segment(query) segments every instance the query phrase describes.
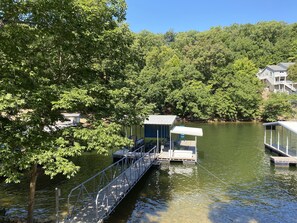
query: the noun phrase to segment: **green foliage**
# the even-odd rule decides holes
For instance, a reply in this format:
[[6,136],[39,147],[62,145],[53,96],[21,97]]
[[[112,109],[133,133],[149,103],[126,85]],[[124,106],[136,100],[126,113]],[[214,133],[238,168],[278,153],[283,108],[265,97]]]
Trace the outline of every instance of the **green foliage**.
[[[175,33],[171,30],[164,34],[165,41],[160,40],[160,35],[146,32],[138,36],[135,43],[139,43],[139,36],[146,37],[146,42],[142,41],[144,50],[142,49],[140,74],[132,76],[137,79],[137,85],[141,85],[138,92],[146,101],[155,105],[155,111],[159,113],[174,113],[186,118],[202,120],[208,119],[241,120],[252,120],[260,118],[260,108],[262,101],[261,94],[263,90],[263,86],[256,77],[259,69],[271,64],[276,64],[280,62],[289,62],[296,57],[296,44],[297,40],[296,29],[296,24],[289,25],[281,22],[261,22],[257,24],[235,25],[227,27],[216,27],[204,32],[191,31],[187,32]],[[201,101],[197,95],[201,95],[202,86],[206,87],[208,100]],[[205,107],[205,101],[207,101],[207,111],[202,113],[201,107]]]
[[[123,22],[125,17],[126,4],[124,0],[108,0],[104,1],[86,0],[53,1],[41,0],[34,1],[0,1],[0,71],[1,75],[0,86],[0,176],[5,178],[6,182],[19,182],[24,174],[31,173],[30,186],[28,222],[33,222],[33,209],[36,180],[38,175],[37,168],[42,168],[44,173],[52,177],[61,174],[71,177],[80,169],[69,159],[74,156],[79,156],[84,150],[95,150],[101,154],[106,154],[111,150],[118,149],[131,143],[121,135],[119,124],[126,125],[138,124],[151,110],[152,106],[141,99],[134,88],[134,80],[127,77],[135,70],[139,70],[141,66],[141,61],[133,44],[134,36]],[[74,128],[57,128],[57,122],[63,121],[62,112],[80,112],[86,120],[85,126],[79,125]]]
[[226,92],[221,89],[220,89],[216,91],[213,97],[214,102],[213,104],[214,114],[215,112],[215,117],[219,118],[221,120],[229,120],[233,121],[237,120],[237,115],[236,104],[234,103],[230,94],[230,92]]
[[295,63],[295,64],[289,67],[288,70],[289,79],[293,81],[293,82],[297,82],[297,63]]
[[175,35],[176,35],[173,30],[174,29],[171,29],[167,31],[164,35],[164,39],[167,44],[169,44],[175,41]]
[[167,108],[165,104],[167,96],[175,89],[181,88],[182,84],[181,77],[182,79],[182,66],[181,61],[178,54],[168,46],[163,46],[159,48],[155,47],[147,54],[146,65],[138,77],[136,82],[139,87],[139,94],[146,99],[147,103],[154,103],[160,113],[166,112]]
[[[80,169],[70,161],[70,157],[80,155],[84,150],[94,149],[105,154],[110,150],[119,148],[130,143],[120,135],[119,126],[112,123],[130,125],[140,123],[140,119],[150,113],[151,105],[140,99],[134,88],[133,81],[127,79],[128,71],[136,69],[132,46],[134,37],[126,25],[122,23],[125,17],[126,4],[123,0],[109,1],[79,0],[60,1],[51,1],[39,0],[35,1],[1,1],[0,6],[1,15],[0,44],[0,71],[1,75],[0,88],[0,176],[4,176],[7,182],[18,182],[22,176],[36,164],[43,168],[45,173],[52,177],[60,173],[71,177]],[[61,112],[79,112],[87,119],[86,127],[80,125],[75,128],[64,129],[58,130],[54,127],[58,121],[64,121]],[[98,124],[98,120],[106,120],[106,122]],[[51,129],[45,132],[45,128]]]
[[227,93],[231,98],[236,108],[237,114],[235,119],[243,119],[247,120],[256,119],[258,114],[257,113],[260,105],[261,99],[262,86],[255,74],[257,71],[257,69],[253,62],[247,59],[248,58],[244,58],[235,61],[232,67],[233,75],[231,85],[227,90]]
[[217,72],[219,68],[224,67],[228,65],[228,63],[232,61],[232,56],[231,51],[227,48],[221,43],[213,43],[209,40],[205,41],[204,40],[202,41],[197,43],[189,48],[185,56],[190,60],[197,70],[201,72],[205,78],[207,80],[211,79],[212,75]]
[[264,107],[262,116],[264,121],[272,122],[281,119],[289,118],[291,116],[292,112],[292,100],[294,96],[293,97],[284,93],[280,93],[276,94],[271,94],[268,100],[264,102]]
[[200,81],[190,81],[184,83],[181,89],[176,89],[169,95],[167,99],[167,103],[171,105],[173,113],[191,120],[206,120],[210,118],[212,113],[211,108],[212,110],[212,105],[213,101],[210,93],[211,87],[205,85]]

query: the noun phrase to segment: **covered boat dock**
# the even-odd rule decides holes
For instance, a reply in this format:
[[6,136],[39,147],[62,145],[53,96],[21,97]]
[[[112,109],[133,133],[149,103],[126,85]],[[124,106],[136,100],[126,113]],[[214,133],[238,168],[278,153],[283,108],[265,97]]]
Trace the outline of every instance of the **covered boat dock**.
[[165,146],[165,145],[169,139],[170,135],[170,131],[173,127],[176,121],[177,116],[173,115],[149,115],[147,119],[144,120],[144,135],[145,139],[156,139],[157,141],[157,145],[158,149],[161,145]]
[[[161,150],[158,159],[160,160],[164,160],[182,162],[193,162],[197,163],[198,156],[197,147],[197,137],[199,136],[203,136],[203,132],[201,128],[197,128],[180,126],[175,126],[170,132],[170,141],[169,148],[163,147],[161,147]],[[196,138],[193,140],[182,140],[174,141],[172,136],[173,134],[176,135],[180,135],[193,136]]]
[[279,155],[280,156],[271,156],[271,162],[277,165],[287,166],[291,164],[296,165],[297,163],[297,121],[276,121],[278,122],[265,123],[263,124],[265,128],[264,137],[264,144],[266,148]]
[[[149,115],[147,119],[144,120],[144,128],[145,146],[139,147],[143,153],[147,149],[146,147],[150,148],[147,144],[152,142],[148,140],[153,140],[153,146],[156,146],[157,158],[158,161],[181,162],[192,162],[197,163],[198,156],[197,147],[197,137],[203,136],[203,132],[201,128],[197,128],[180,126],[174,126],[177,116],[173,115]],[[133,156],[138,156],[138,153],[134,153],[128,149],[121,149],[112,154],[115,161],[124,157],[136,158]]]

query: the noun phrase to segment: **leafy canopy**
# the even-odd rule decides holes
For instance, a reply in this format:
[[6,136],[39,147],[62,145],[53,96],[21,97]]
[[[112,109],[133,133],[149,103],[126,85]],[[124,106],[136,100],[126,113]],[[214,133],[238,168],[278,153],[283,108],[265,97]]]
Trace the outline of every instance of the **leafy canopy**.
[[[131,46],[133,42],[133,35],[124,23],[126,6],[124,0],[106,0],[102,1],[86,0],[52,1],[45,0],[25,1],[6,1],[0,2],[0,71],[1,75],[0,90],[0,175],[5,177],[6,182],[19,182],[22,175],[34,165],[42,167],[45,173],[53,177],[57,174],[61,173],[69,177],[74,175],[79,168],[69,160],[70,157],[79,155],[86,150],[95,149],[99,153],[106,153],[111,149],[116,149],[129,144],[128,140],[120,136],[121,124],[127,125],[138,123],[151,110],[143,101],[139,100],[131,82],[126,81],[129,63],[133,65]],[[61,112],[80,112],[86,119],[86,125],[57,130],[53,127],[59,121],[64,121]],[[44,131],[44,127],[49,127],[52,131]]]

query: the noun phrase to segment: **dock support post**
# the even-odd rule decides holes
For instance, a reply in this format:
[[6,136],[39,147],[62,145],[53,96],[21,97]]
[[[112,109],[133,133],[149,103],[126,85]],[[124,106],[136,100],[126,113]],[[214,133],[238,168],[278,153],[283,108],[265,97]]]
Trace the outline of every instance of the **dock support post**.
[[171,131],[170,133],[170,141],[169,154],[169,160],[171,160],[172,146],[172,142]]
[[280,141],[279,143],[280,137],[279,131],[278,133],[278,137],[277,148],[279,151],[279,145]]
[[264,144],[266,144],[267,137],[266,133],[267,135],[267,129],[265,125],[264,138]]
[[271,124],[271,129],[270,134],[271,132],[270,137],[270,144],[272,147],[272,126]]
[[60,189],[56,188],[55,188],[55,193],[56,207],[56,223],[59,223],[59,197],[61,196],[61,192]]
[[287,134],[287,141],[286,150],[286,154],[289,155],[289,138]]
[[157,130],[157,151],[159,151],[159,130]]
[[195,136],[195,161],[197,164],[197,151],[198,153],[197,148],[197,136]]

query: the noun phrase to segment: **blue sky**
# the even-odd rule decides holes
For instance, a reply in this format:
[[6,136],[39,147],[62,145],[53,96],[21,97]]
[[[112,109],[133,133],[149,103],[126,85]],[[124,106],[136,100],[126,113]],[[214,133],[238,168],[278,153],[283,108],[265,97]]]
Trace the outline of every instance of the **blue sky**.
[[156,33],[164,33],[170,29],[172,29],[176,32],[188,31],[191,30],[204,31],[216,26],[228,26],[235,23],[240,24],[250,23],[254,24],[261,21],[269,21],[273,20],[278,21],[283,21],[291,24],[297,22],[297,0],[219,0],[126,0],[128,7],[126,21],[129,25],[131,30],[135,32],[139,32],[143,30],[147,30]]

